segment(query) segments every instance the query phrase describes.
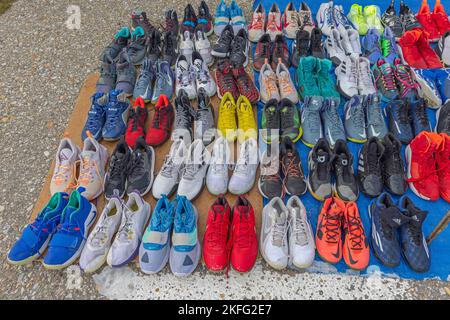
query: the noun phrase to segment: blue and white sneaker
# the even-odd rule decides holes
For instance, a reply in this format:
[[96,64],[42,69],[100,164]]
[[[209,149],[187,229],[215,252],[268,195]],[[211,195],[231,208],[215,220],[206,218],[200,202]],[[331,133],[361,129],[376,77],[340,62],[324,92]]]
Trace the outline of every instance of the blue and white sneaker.
[[20,238],[16,242],[10,250],[7,257],[8,262],[15,265],[22,265],[30,263],[42,256],[47,247],[50,240],[60,222],[62,213],[68,202],[69,196],[67,193],[56,193],[51,198],[47,205],[43,208],[34,221],[25,228]]
[[329,1],[328,3],[322,3],[319,8],[316,18],[318,23],[318,26],[321,30],[324,35],[329,36],[331,35],[332,28],[336,27],[336,24],[334,14],[334,5],[333,1]]
[[418,98],[420,99],[410,101],[410,117],[412,122],[412,126],[414,131],[414,136],[419,135],[422,131],[433,132],[428,116],[427,111],[427,104],[423,98]]
[[198,237],[198,232],[197,228],[198,220],[198,214],[196,209],[186,197],[182,196],[177,196],[174,223],[174,229],[172,237],[172,245],[169,262],[172,273],[177,276],[187,276],[194,272],[198,264],[201,254],[201,246]]
[[235,0],[233,0],[230,5],[229,10],[231,20],[230,24],[231,24],[233,28],[234,34],[236,34],[242,29],[248,30],[247,29],[247,24],[244,16],[243,11],[239,6]]
[[153,92],[152,103],[157,103],[160,96],[162,95],[166,95],[169,101],[172,99],[174,91],[175,76],[173,71],[170,65],[167,61],[158,60],[156,64],[156,79]]
[[221,0],[221,1],[218,5],[216,10],[214,22],[214,32],[218,38],[219,37],[221,36],[222,32],[229,23],[230,25],[231,14],[230,16],[230,11],[224,0]]
[[108,94],[96,93],[91,98],[91,107],[84,127],[82,131],[82,140],[84,141],[87,137],[87,131],[90,131],[93,137],[98,141],[102,139],[102,130],[106,120],[106,109],[109,99]]
[[393,133],[396,138],[406,145],[409,144],[414,137],[413,129],[411,125],[410,117],[409,112],[409,103],[406,101],[398,100],[389,103],[384,110],[386,118],[388,119],[389,127],[390,132]]
[[349,19],[348,18],[345,13],[342,5],[335,5],[333,8],[334,19],[336,28],[341,29],[339,30],[352,29],[356,29]]
[[438,108],[443,105],[443,103],[436,81],[436,74],[434,70],[428,69],[418,69],[412,68],[415,78],[419,85],[419,92],[420,96],[427,100],[429,107],[434,108]]
[[77,260],[81,253],[85,244],[91,226],[95,221],[97,213],[96,207],[87,200],[82,194],[84,188],[80,187],[72,192],[67,205],[63,211],[60,223],[56,231],[49,244],[49,248],[43,262],[44,267],[48,269],[62,269],[67,267],[72,264]]
[[109,101],[106,110],[106,119],[105,124],[102,131],[103,139],[107,141],[115,141],[125,134],[127,126],[128,116],[130,105],[129,100],[126,95],[122,91],[112,90],[109,95]]
[[175,210],[174,206],[164,194],[161,199],[157,203],[149,225],[145,231],[139,252],[139,259],[141,270],[147,274],[152,274],[160,272],[166,265],[169,259],[170,251],[170,242],[174,220]]

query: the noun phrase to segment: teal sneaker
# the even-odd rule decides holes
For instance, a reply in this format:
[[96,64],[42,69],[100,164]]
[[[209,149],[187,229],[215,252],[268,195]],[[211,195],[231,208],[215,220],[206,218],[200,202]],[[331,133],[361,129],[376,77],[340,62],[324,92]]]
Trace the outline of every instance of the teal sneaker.
[[299,94],[301,95],[302,99],[309,96],[321,96],[320,91],[316,79],[314,75],[315,71],[317,68],[318,59],[314,57],[304,57],[300,59],[296,74],[297,81],[297,85],[299,90]]
[[317,59],[316,70],[315,75],[316,73],[316,78],[320,93],[319,95],[325,98],[333,98],[339,106],[340,100],[340,93],[336,90],[335,83],[332,79],[331,74],[332,64],[331,60],[325,59]]

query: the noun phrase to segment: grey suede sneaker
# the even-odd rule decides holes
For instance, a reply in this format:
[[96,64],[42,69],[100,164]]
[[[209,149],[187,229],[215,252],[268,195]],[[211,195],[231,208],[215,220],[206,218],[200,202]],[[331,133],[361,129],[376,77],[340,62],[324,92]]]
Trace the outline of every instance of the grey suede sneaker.
[[302,109],[301,116],[301,120],[303,132],[302,139],[303,143],[307,146],[313,148],[316,144],[323,136],[322,121],[321,123],[320,111],[322,108],[323,98],[319,96],[312,96],[310,97],[305,97],[304,102]]
[[136,80],[136,70],[127,51],[125,49],[121,52],[117,66],[117,77],[116,90],[120,90],[124,93],[129,96],[133,95],[134,88]]
[[324,134],[326,138],[329,143],[331,148],[334,148],[335,143],[340,139],[346,141],[346,136],[344,126],[342,120],[339,115],[338,110],[338,106],[336,103],[336,101],[331,98],[325,100],[323,104],[322,109],[321,116],[324,128]]
[[173,96],[174,86],[174,81],[175,77],[170,64],[166,61],[159,60],[156,64],[156,79],[154,88],[153,92],[152,103],[157,103],[159,96],[163,94],[167,96],[168,100],[171,100]]
[[363,102],[366,110],[366,116],[367,134],[368,138],[376,137],[382,139],[387,135],[388,129],[384,118],[381,109],[381,104],[380,98],[378,94],[374,94],[366,96]]
[[348,140],[358,143],[363,143],[367,141],[366,126],[365,119],[365,115],[363,102],[364,96],[353,96],[345,105],[345,118],[344,120],[345,128]]
[[131,37],[131,41],[127,49],[131,62],[135,65],[141,65],[145,57],[147,52],[148,38],[143,28],[138,26],[133,32]]
[[116,69],[116,65],[115,62],[103,62],[101,66],[100,75],[100,77],[96,85],[96,92],[106,94],[113,90],[115,86],[117,77]]

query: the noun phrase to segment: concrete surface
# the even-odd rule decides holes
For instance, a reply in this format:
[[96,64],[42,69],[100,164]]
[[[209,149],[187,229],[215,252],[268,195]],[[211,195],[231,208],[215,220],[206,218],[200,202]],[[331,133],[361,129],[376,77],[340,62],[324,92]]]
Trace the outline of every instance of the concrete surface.
[[[149,12],[151,21],[161,21],[163,10],[169,7],[176,8],[180,14],[187,3],[193,1],[175,0],[132,1],[86,0],[19,0],[0,19],[0,152],[0,287],[0,299],[96,299],[111,298],[156,299],[174,298],[183,299],[211,298],[218,299],[264,298],[325,299],[332,298],[365,299],[375,298],[388,299],[449,299],[449,284],[438,281],[426,281],[420,282],[381,278],[376,275],[366,278],[345,275],[298,273],[293,272],[279,273],[271,270],[260,260],[251,274],[246,275],[230,274],[230,279],[206,272],[201,266],[192,278],[177,279],[166,271],[156,276],[145,276],[133,266],[117,270],[106,268],[94,276],[82,274],[76,265],[62,272],[47,271],[38,263],[30,266],[16,267],[6,264],[6,254],[27,221],[63,132],[81,85],[88,74],[96,70],[99,64],[98,57],[102,49],[111,39],[119,25],[128,23],[130,10],[140,6]],[[80,30],[69,30],[65,24],[70,14],[66,11],[73,5],[79,6],[81,14]],[[245,7],[249,16],[251,1],[238,1]],[[209,1],[214,11],[216,1]]]

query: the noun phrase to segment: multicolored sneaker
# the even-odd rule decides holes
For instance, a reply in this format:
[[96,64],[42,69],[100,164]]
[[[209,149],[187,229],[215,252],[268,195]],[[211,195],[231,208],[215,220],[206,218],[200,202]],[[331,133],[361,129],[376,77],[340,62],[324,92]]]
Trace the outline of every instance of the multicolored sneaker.
[[394,100],[398,98],[399,94],[396,84],[394,74],[394,70],[391,64],[380,58],[374,66],[373,64],[372,71],[375,81],[376,86],[382,96],[382,100],[386,102],[389,101]]
[[148,115],[148,111],[146,107],[143,99],[140,97],[135,101],[135,105],[130,110],[127,128],[125,135],[125,140],[129,147],[134,148],[136,141],[139,137],[145,137],[145,125]]
[[127,127],[127,123],[130,106],[129,100],[126,94],[121,91],[114,90],[110,92],[109,97],[109,101],[106,110],[106,117],[105,124],[102,131],[103,139],[107,141],[115,141],[125,134]]
[[268,14],[267,24],[266,28],[266,32],[270,35],[271,41],[274,41],[276,36],[282,34],[281,12],[277,4],[275,3],[274,2]]
[[283,33],[287,38],[291,39],[295,39],[297,31],[300,29],[300,19],[298,11],[297,11],[293,2],[289,2],[285,9],[283,14],[282,17]]
[[247,29],[247,24],[244,16],[243,11],[239,6],[235,0],[233,0],[229,6],[230,18],[231,19],[230,23],[233,28],[235,34],[236,34],[242,29]]
[[297,142],[301,138],[302,134],[301,120],[300,113],[297,107],[290,99],[285,98],[279,103],[280,125],[280,133],[282,139],[289,137],[293,142]]
[[254,43],[258,42],[263,35],[265,34],[266,14],[264,7],[261,2],[254,11],[251,24],[248,26],[249,36],[249,40]]
[[193,7],[192,4],[189,3],[185,8],[184,14],[184,18],[182,22],[180,30],[181,34],[184,34],[186,30],[187,31],[191,34],[193,35],[195,31],[195,29],[198,23],[197,16]]
[[235,100],[239,99],[240,94],[234,78],[233,71],[231,64],[229,59],[225,58],[226,59],[220,59],[217,64],[217,67],[215,72],[215,76],[217,84],[218,97],[221,99],[226,93],[230,93]]
[[156,28],[150,23],[146,12],[139,9],[137,9],[132,12],[131,17],[131,23],[132,31],[134,31],[138,26],[143,27],[147,34],[148,34],[153,30]]
[[394,73],[398,89],[399,89],[400,98],[414,99],[418,95],[417,91],[419,86],[415,80],[414,82],[412,71],[410,67],[404,64],[402,64],[400,59],[394,59]]
[[306,31],[311,34],[312,34],[313,29],[316,28],[316,25],[313,18],[311,9],[310,8],[307,4],[306,2],[302,2],[298,11],[299,17],[299,25],[301,29]]
[[211,14],[208,6],[206,2],[202,1],[198,9],[198,14],[197,21],[198,27],[199,27],[204,31],[207,36],[211,36],[214,31],[213,28],[213,21],[212,23],[213,18]]
[[214,20],[214,32],[218,38],[219,37],[220,37],[222,33],[226,26],[230,24],[230,11],[224,0],[221,0],[217,7]]
[[381,16],[380,9],[378,6],[374,5],[369,5],[364,8],[364,15],[368,29],[374,28],[374,29],[378,30],[380,34],[382,34],[384,30],[384,28],[381,22]]
[[259,81],[260,87],[261,102],[266,103],[271,100],[274,99],[278,101],[281,100],[280,91],[277,84],[277,78],[275,73],[266,59],[266,63],[262,67],[260,71]]
[[382,53],[385,58],[385,60],[391,64],[393,64],[395,60],[399,57],[399,54],[396,42],[395,36],[391,29],[387,26],[384,30],[384,32],[381,37],[381,45]]
[[264,107],[261,117],[261,136],[264,142],[270,144],[275,141],[275,142],[279,140],[279,134],[281,122],[280,121],[280,115],[278,107],[279,102],[274,99],[267,101]]
[[394,35],[397,39],[401,37],[403,33],[403,27],[400,18],[397,14],[394,5],[395,0],[391,0],[391,3],[383,14],[381,18],[382,23],[385,28],[389,27],[392,31]]
[[106,110],[109,99],[108,94],[96,93],[91,98],[91,107],[89,111],[81,136],[84,141],[87,137],[87,132],[89,131],[95,139],[99,141],[103,138],[102,134],[102,130],[106,120]]
[[259,100],[260,96],[259,92],[250,76],[245,70],[243,66],[237,68],[233,68],[232,71],[237,87],[239,91],[240,95],[245,96],[252,104],[256,104]]
[[174,121],[174,111],[173,107],[166,95],[160,95],[157,103],[155,107],[155,112],[150,126],[147,132],[145,141],[148,145],[156,147],[161,145],[166,142],[169,138],[171,133]]
[[50,191],[51,195],[62,192],[68,193],[70,194],[72,186],[76,185],[76,166],[79,156],[81,152],[78,146],[71,141],[68,137],[64,137],[61,141],[59,145],[55,161],[55,165],[50,185]]
[[117,57],[128,44],[129,40],[131,37],[131,33],[128,27],[123,27],[115,34],[113,40],[104,50],[100,58],[101,61],[111,63],[116,60]]

